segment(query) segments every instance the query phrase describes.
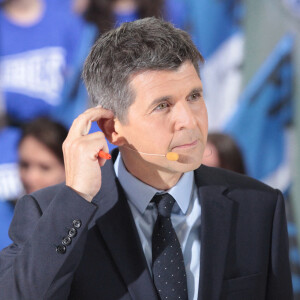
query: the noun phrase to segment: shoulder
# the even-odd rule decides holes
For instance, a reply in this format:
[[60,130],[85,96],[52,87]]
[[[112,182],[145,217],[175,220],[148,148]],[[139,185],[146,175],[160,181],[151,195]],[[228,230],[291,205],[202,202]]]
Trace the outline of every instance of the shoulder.
[[271,187],[251,177],[247,176],[223,169],[209,167],[202,165],[199,169],[195,170],[195,183],[199,188],[199,192],[202,191],[202,195],[215,195],[212,197],[216,197],[221,194],[226,197],[222,198],[230,200],[239,212],[241,216],[247,217],[247,219],[250,215],[253,220],[257,219],[258,214],[265,216],[261,219],[273,218],[273,214],[278,206],[283,213],[284,209],[284,199],[282,193],[278,190]]
[[202,164],[195,172],[195,181],[198,186],[223,186],[227,188],[227,190],[234,191],[234,190],[247,191],[254,191],[258,193],[262,192],[265,193],[278,194],[278,190],[276,190],[260,181],[245,175],[241,174],[231,171],[219,168],[209,167]]

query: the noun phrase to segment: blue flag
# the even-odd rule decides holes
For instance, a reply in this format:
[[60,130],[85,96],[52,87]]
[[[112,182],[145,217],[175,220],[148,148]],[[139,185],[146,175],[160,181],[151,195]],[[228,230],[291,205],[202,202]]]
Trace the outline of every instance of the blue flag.
[[189,19],[189,27],[193,40],[205,59],[205,64],[200,68],[201,76],[204,88],[204,96],[207,106],[210,131],[222,131],[224,126],[232,112],[232,108],[236,106],[236,103],[240,94],[242,78],[241,68],[244,60],[244,34],[242,26],[243,13],[244,5],[241,0],[187,0]]
[[190,23],[189,28],[195,43],[205,59],[209,59],[212,54],[229,38],[236,33],[241,30],[241,20],[243,16],[243,6],[241,0],[187,0],[188,11]]
[[[238,108],[230,120],[225,127],[225,131],[234,137],[241,148],[243,153],[248,174],[253,177],[265,181],[280,169],[286,170],[284,165],[287,163],[288,149],[287,145],[288,139],[288,126],[292,120],[292,75],[291,52],[293,44],[293,38],[289,35],[285,35],[281,40],[241,95]],[[275,186],[284,190],[288,187],[286,182],[286,186]],[[280,176],[283,181],[287,181],[285,176]],[[272,181],[267,183],[272,185]]]

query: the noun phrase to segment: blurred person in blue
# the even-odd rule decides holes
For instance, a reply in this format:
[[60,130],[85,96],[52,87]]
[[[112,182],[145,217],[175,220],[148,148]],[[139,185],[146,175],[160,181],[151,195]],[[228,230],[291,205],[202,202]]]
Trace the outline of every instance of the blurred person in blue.
[[84,22],[70,10],[70,1],[50,0],[4,0],[0,6],[0,75],[1,89],[3,96],[3,107],[6,125],[0,131],[0,185],[8,188],[0,190],[0,197],[10,199],[18,196],[21,188],[17,170],[17,146],[20,135],[20,126],[25,123],[37,117],[55,115],[54,112],[61,102],[63,86],[71,75],[74,56],[78,46]]
[[[44,118],[38,118],[26,124],[23,128],[18,147],[19,163],[20,176],[23,187],[26,194],[32,193],[42,188],[60,183],[65,180],[65,173],[63,159],[62,144],[67,135],[67,129],[62,125],[47,118],[43,117]],[[8,228],[13,216],[13,212],[16,201],[0,201],[0,249],[1,249],[11,243],[11,242],[8,236]]]
[[77,16],[66,9],[67,5],[65,1],[51,0],[6,0],[1,4],[0,11],[0,72],[1,86],[4,96],[5,107],[9,123],[16,125],[33,119],[42,115],[49,115],[52,108],[58,105],[61,98],[61,91],[75,52],[78,45],[83,23]]

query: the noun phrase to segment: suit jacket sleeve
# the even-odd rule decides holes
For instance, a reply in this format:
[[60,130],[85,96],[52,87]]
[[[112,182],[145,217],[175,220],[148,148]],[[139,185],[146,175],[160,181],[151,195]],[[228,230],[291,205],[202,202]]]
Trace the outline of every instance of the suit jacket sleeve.
[[278,195],[276,206],[273,219],[273,225],[271,246],[271,250],[268,273],[269,272],[267,288],[267,292],[266,299],[278,300],[285,299],[293,299],[292,291],[291,276],[289,260],[289,250],[288,241],[287,226],[284,202],[284,199],[281,192],[277,191]]
[[[62,186],[53,198],[47,207],[41,208],[38,201],[32,196],[25,196],[19,200],[15,210],[15,214],[9,231],[13,244],[6,248],[0,252],[0,300],[47,299],[67,299],[74,271],[75,271],[80,260],[84,246],[87,233],[88,224],[97,208],[93,203],[89,203],[67,186]],[[72,238],[72,242],[67,248],[64,254],[57,253],[56,247],[61,244],[62,240],[67,234],[69,229],[73,227],[73,220],[81,220],[81,226],[77,230],[77,235]],[[44,194],[40,193],[41,198]]]

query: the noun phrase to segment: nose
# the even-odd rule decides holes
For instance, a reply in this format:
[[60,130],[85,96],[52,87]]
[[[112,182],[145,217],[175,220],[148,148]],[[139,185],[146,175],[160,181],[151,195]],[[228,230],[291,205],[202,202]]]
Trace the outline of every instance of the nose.
[[193,111],[190,105],[187,101],[179,101],[175,106],[173,110],[173,112],[175,131],[178,131],[184,129],[192,129],[196,127],[197,125],[196,120],[195,111]]

